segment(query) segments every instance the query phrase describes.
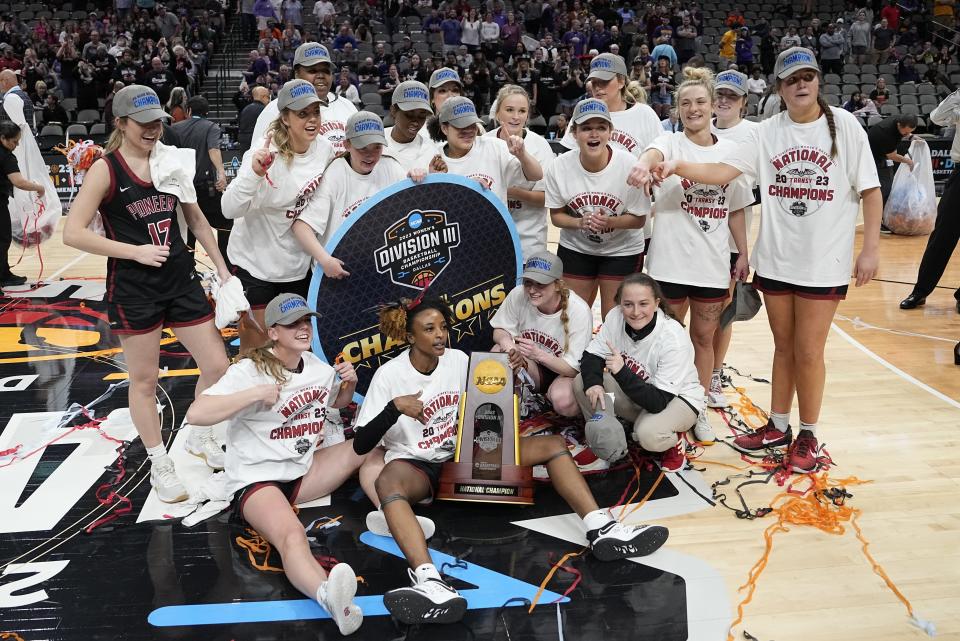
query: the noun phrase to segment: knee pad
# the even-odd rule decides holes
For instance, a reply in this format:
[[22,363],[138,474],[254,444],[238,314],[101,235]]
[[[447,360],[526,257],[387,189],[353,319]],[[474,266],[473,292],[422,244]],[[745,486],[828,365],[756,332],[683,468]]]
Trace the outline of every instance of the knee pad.
[[396,501],[404,501],[409,503],[409,499],[404,495],[399,493],[395,493],[381,499],[380,506],[381,511],[389,504]]

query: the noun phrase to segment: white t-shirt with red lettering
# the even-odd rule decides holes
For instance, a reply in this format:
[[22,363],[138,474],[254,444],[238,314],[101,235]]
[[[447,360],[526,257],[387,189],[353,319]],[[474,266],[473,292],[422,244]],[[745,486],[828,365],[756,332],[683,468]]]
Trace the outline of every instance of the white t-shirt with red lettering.
[[[654,210],[657,223],[657,242],[651,244],[646,264],[648,274],[658,281],[702,287],[727,289],[730,279],[729,254],[729,213],[753,203],[753,195],[747,184],[747,179],[743,175],[727,185],[706,185],[672,175],[655,190]],[[648,148],[658,150],[666,160],[679,159],[703,163],[719,162],[730,155],[736,147],[730,141],[720,140],[707,148],[693,142],[682,132],[664,134],[656,139]]]
[[[573,151],[561,155],[548,167],[545,177],[545,206],[550,209],[565,209],[570,216],[581,217],[590,213],[602,213],[608,216],[621,216],[626,215],[643,216],[648,214],[651,203],[641,190],[628,186],[626,180],[635,161],[634,157],[622,150],[610,146],[611,156],[607,165],[601,172],[592,173],[584,169],[580,161],[580,151]],[[594,233],[586,233],[578,229],[561,229],[559,245],[583,254],[603,256],[625,256],[642,253],[644,248],[644,233],[642,229],[609,229]]]
[[[448,169],[448,173],[459,175],[478,180],[485,179],[490,186],[490,191],[506,205],[507,201],[507,189],[512,186],[518,186],[526,182],[520,162],[515,156],[511,155],[505,142],[496,138],[478,136],[469,152],[460,158],[452,158],[446,154],[446,143],[438,143],[439,152]],[[419,159],[418,168],[427,168],[435,153],[431,151]]]
[[[357,112],[355,105],[348,99],[328,93],[328,105],[321,104],[320,108],[321,116],[321,123],[319,127],[318,136],[333,146],[338,153],[345,151],[343,143],[345,136],[347,121],[352,114]],[[261,145],[269,127],[279,116],[279,110],[277,100],[275,99],[267,104],[257,119],[252,137],[252,144],[251,149],[256,149]]]
[[688,333],[680,323],[665,315],[661,309],[657,309],[656,324],[652,332],[641,340],[635,341],[626,333],[624,318],[619,304],[608,312],[600,329],[585,350],[604,359],[610,355],[609,342],[621,355],[627,367],[645,381],[662,390],[680,397],[698,412],[703,411],[705,402],[704,392],[694,362],[694,348]]
[[758,238],[751,255],[751,264],[760,276],[797,285],[813,287],[834,287],[848,285],[851,276],[855,232],[860,206],[860,192],[880,186],[876,168],[869,150],[867,134],[856,117],[842,109],[831,107],[836,127],[838,154],[831,158],[831,140],[825,115],[810,123],[795,123],[786,110],[760,123],[753,135],[722,161],[759,180],[762,197],[762,214]]
[[[639,158],[642,153],[651,142],[664,132],[659,118],[651,107],[645,104],[637,104],[630,108],[622,111],[610,112],[614,128],[610,141],[611,146],[622,149],[632,154],[635,158]],[[576,150],[578,145],[573,135],[571,127],[569,126],[561,142],[567,149]]]
[[452,458],[456,446],[459,402],[465,388],[469,365],[469,356],[460,350],[447,348],[439,358],[437,367],[428,376],[420,372],[411,364],[409,348],[379,367],[374,374],[357,417],[356,428],[360,430],[382,412],[387,403],[400,396],[421,393],[420,400],[423,404],[426,424],[402,414],[396,424],[387,431],[380,444],[386,449],[385,462],[396,459],[417,459],[429,462],[442,462]]
[[[753,135],[753,130],[759,126],[759,124],[743,118],[738,124],[727,128],[721,129],[716,126],[715,121],[711,126],[711,130],[718,138],[730,141],[738,146],[743,142]],[[753,217],[753,207],[746,207],[745,212],[745,224],[747,237],[749,240]],[[729,243],[729,251],[733,253],[739,252],[731,236]],[[756,181],[752,181],[751,190],[756,186]]]
[[508,332],[515,338],[520,337],[532,340],[544,350],[562,359],[573,368],[579,371],[579,362],[583,352],[592,335],[593,318],[589,307],[581,298],[571,291],[568,296],[567,309],[568,320],[566,338],[560,310],[552,314],[543,314],[531,303],[521,285],[511,290],[490,322],[492,327],[502,329]]
[[[289,380],[283,385],[277,402],[271,408],[259,403],[250,405],[230,419],[226,433],[225,477],[227,493],[233,493],[253,483],[264,481],[284,482],[299,479],[309,470],[316,447],[321,438],[327,407],[339,391],[333,368],[308,351],[302,355],[302,367],[300,372],[287,372]],[[230,366],[222,378],[202,393],[208,395],[228,395],[266,384],[277,384],[273,377],[258,370],[252,360],[244,359]]]

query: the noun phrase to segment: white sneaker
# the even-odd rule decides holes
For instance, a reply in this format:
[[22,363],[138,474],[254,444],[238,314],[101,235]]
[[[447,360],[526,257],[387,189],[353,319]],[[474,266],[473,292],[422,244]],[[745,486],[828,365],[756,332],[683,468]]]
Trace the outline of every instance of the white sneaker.
[[357,579],[352,567],[345,563],[339,563],[333,567],[329,573],[325,586],[325,597],[320,603],[332,617],[342,635],[350,635],[360,627],[363,621],[363,612],[353,601],[357,588]]
[[707,395],[707,406],[710,408],[725,408],[729,406],[728,401],[722,388],[722,381],[718,375],[714,375],[711,379],[710,386]]
[[204,459],[207,465],[213,469],[218,470],[223,470],[225,463],[225,454],[222,448],[214,437],[212,428],[206,427],[188,426],[188,436],[185,446],[187,452],[196,456]]
[[694,437],[697,443],[705,445],[712,445],[716,440],[716,436],[714,431],[708,420],[706,410],[698,416],[697,421],[693,428]]
[[166,503],[175,503],[188,499],[188,494],[185,488],[177,476],[173,460],[169,456],[165,456],[160,459],[151,461],[151,468],[150,479],[152,487],[156,490],[159,499]]
[[[381,510],[375,510],[368,513],[366,517],[366,527],[372,533],[381,536],[392,537],[385,515]],[[416,518],[423,532],[424,540],[428,540],[435,534],[435,523],[430,519],[416,514]]]
[[390,614],[403,623],[410,625],[425,623],[453,623],[461,620],[466,610],[467,602],[456,590],[441,580],[429,579],[419,582],[414,572],[408,569],[412,583],[411,587],[398,588],[387,592],[384,596],[384,603]]
[[639,525],[626,525],[612,519],[607,525],[587,533],[587,537],[590,542],[593,555],[600,561],[610,561],[633,557],[646,556],[660,548],[666,541],[669,535],[668,528],[661,526]]

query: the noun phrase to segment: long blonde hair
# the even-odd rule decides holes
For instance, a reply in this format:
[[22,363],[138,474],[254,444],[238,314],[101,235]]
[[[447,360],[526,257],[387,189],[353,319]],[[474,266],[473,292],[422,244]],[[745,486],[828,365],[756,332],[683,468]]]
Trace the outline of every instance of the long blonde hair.
[[570,290],[564,280],[561,278],[555,281],[558,286],[560,297],[560,307],[561,313],[560,318],[563,326],[564,334],[563,353],[567,352],[569,344],[569,321],[568,306]]
[[636,104],[646,104],[648,97],[646,91],[641,83],[635,80],[634,80],[627,83],[624,88],[624,100],[627,104],[632,106]]
[[[111,133],[104,147],[104,154],[109,153],[117,150],[122,144],[124,139],[124,135],[121,129],[115,124],[114,128]],[[116,117],[116,123],[122,122],[126,125],[127,117]],[[158,141],[163,141],[163,129],[161,125],[160,135],[159,133]]]
[[259,372],[272,377],[280,386],[290,381],[289,372],[271,350],[276,345],[275,341],[268,341],[267,343],[259,347],[251,349],[243,353],[238,360],[248,359],[252,361]]
[[[268,133],[272,135],[272,143],[277,149],[279,155],[287,162],[291,162],[295,154],[292,145],[288,125],[284,123],[282,118],[285,113],[290,113],[290,109],[284,109],[268,128]],[[320,120],[322,124],[322,114]]]

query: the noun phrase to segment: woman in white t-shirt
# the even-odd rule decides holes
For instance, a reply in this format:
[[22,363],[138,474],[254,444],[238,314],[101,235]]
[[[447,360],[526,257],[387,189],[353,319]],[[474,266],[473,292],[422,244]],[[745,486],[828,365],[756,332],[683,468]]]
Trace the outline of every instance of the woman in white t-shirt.
[[617,292],[617,305],[605,317],[599,333],[593,337],[581,360],[581,372],[573,384],[577,400],[586,422],[585,430],[587,442],[593,452],[612,463],[627,455],[628,443],[618,417],[633,423],[633,437],[645,451],[655,453],[662,452],[660,464],[665,472],[679,472],[685,463],[684,433],[692,426],[704,408],[703,392],[694,363],[694,349],[686,331],[664,308],[664,301],[657,282],[647,274],[635,273],[624,279]]
[[[449,98],[463,95],[463,84],[458,72],[454,69],[447,67],[443,67],[433,71],[428,82],[429,94],[429,101],[434,115],[428,119],[425,127],[421,130],[419,135],[430,142],[441,143],[445,142],[445,137],[441,130],[438,115],[444,102]],[[481,135],[485,132],[482,126],[479,122],[477,126]]]
[[[316,260],[326,276],[339,279],[350,276],[342,261],[330,255],[325,247],[346,218],[370,197],[407,177],[407,173],[396,159],[383,155],[386,141],[382,120],[373,112],[361,111],[350,117],[346,124],[345,144],[346,154],[333,160],[324,172],[319,189],[300,217],[293,222],[293,233],[305,251]],[[425,170],[414,170],[410,173],[419,181],[425,176]]]
[[452,173],[477,180],[484,188],[491,191],[506,205],[508,188],[530,182],[535,182],[543,179],[543,171],[538,161],[527,149],[523,137],[511,135],[506,142],[495,138],[483,137],[476,126],[480,121],[473,102],[466,97],[456,96],[444,101],[438,116],[445,143],[436,157],[422,157],[420,165],[434,172]]
[[[714,118],[712,130],[717,137],[731,142],[738,146],[751,136],[758,123],[745,119],[747,89],[744,83],[749,83],[745,74],[734,70],[728,70],[717,75],[715,83],[714,98]],[[707,407],[724,408],[728,406],[721,379],[721,371],[732,336],[733,322],[718,329],[714,337],[714,368],[707,394]],[[744,216],[747,240],[749,241],[752,225],[754,205],[759,205],[759,189],[753,184],[754,198],[752,205],[744,208]],[[740,255],[732,237],[730,238],[731,266],[735,265]],[[730,285],[732,291],[736,281],[732,279]]]
[[[524,89],[516,85],[507,85],[501,88],[491,108],[491,116],[500,126],[484,135],[494,137],[507,142],[512,135],[522,137],[531,155],[539,162],[544,173],[555,157],[549,143],[540,135],[526,128],[531,108],[531,99]],[[514,221],[519,237],[524,260],[536,253],[545,251],[547,246],[547,211],[544,204],[543,180],[536,182],[526,182],[508,189],[507,207]]]
[[436,145],[427,136],[421,135],[425,123],[432,113],[429,101],[427,86],[417,81],[404,81],[393,90],[390,113],[395,125],[385,130],[386,146],[385,153],[397,160],[404,169],[408,171],[416,167],[417,161],[422,157],[436,153]]
[[320,122],[319,99],[312,84],[303,80],[293,80],[284,85],[278,97],[280,115],[269,128],[260,148],[247,151],[237,175],[222,196],[222,208],[225,218],[236,219],[228,246],[228,255],[244,288],[244,293],[251,306],[257,327],[245,322],[240,325],[241,351],[262,345],[267,336],[260,329],[263,325],[263,310],[268,301],[281,292],[294,292],[306,298],[310,282],[310,255],[305,252],[293,234],[292,225],[314,195],[325,169],[334,156],[334,149],[318,136]]
[[[695,361],[701,384],[705,389],[709,386],[714,366],[714,336],[719,326],[720,315],[729,296],[729,279],[745,280],[749,270],[744,213],[744,208],[753,202],[753,194],[743,177],[719,186],[703,184],[673,176],[653,187],[658,243],[652,244],[646,261],[647,273],[657,281],[669,305],[682,320],[690,309],[690,334],[695,350]],[[644,176],[638,185],[650,189],[652,183],[651,168],[666,160],[681,158],[703,162],[719,161],[727,157],[735,147],[731,142],[717,139],[711,131],[714,89],[712,72],[704,68],[687,67],[683,72],[684,78],[676,91],[675,101],[684,131],[665,134],[653,141],[636,164],[633,174]],[[700,414],[694,433],[696,441],[707,444],[716,441],[705,412]],[[729,246],[732,237],[740,254],[731,268]]]
[[[428,552],[423,525],[415,516],[410,505],[431,500],[438,487],[441,464],[453,456],[457,437],[457,415],[468,372],[469,359],[462,351],[445,348],[452,319],[450,308],[440,299],[424,299],[385,306],[380,313],[380,331],[394,341],[410,343],[410,348],[376,369],[359,413],[353,446],[356,454],[364,455],[380,444],[386,449],[386,464],[376,482],[381,508],[367,516],[367,527],[376,534],[393,536],[408,562],[412,586],[388,591],[383,600],[391,614],[405,624],[458,622],[466,609],[466,600],[442,579]],[[532,436],[520,440],[520,464],[527,466],[545,464],[556,490],[583,519],[594,556],[603,561],[650,554],[667,540],[668,529],[657,526],[626,526],[612,519],[608,511],[599,509],[561,436]]]
[[853,270],[857,287],[868,283],[877,272],[879,229],[882,206],[876,169],[869,153],[867,136],[857,118],[845,110],[830,108],[820,94],[819,66],[812,51],[797,46],[779,54],[775,68],[776,87],[787,109],[759,125],[757,133],[720,163],[690,163],[679,160],[666,161],[654,171],[662,180],[674,173],[690,180],[712,184],[726,184],[742,173],[757,177],[763,197],[763,215],[751,262],[755,270],[754,286],[762,292],[775,344],[770,422],[762,429],[736,438],[733,445],[746,452],[792,443],[789,416],[795,388],[800,410],[800,430],[786,464],[795,471],[808,472],[818,469],[816,431],[825,383],[824,346],[839,300],[845,298],[850,279],[858,212],[863,207],[863,247]]
[[612,120],[605,104],[597,99],[586,99],[577,104],[572,115],[571,127],[580,150],[560,155],[547,169],[545,182],[545,204],[550,210],[553,224],[561,229],[558,252],[564,266],[564,279],[575,293],[592,306],[599,288],[602,315],[615,305],[614,296],[624,276],[642,270],[644,245],[642,227],[650,207],[649,200],[642,191],[628,186],[625,180],[635,159],[632,155],[611,145]]
[[254,529],[280,552],[286,577],[301,592],[321,604],[333,618],[342,634],[349,635],[361,626],[363,613],[353,602],[357,578],[348,564],[339,562],[328,574],[314,559],[303,526],[291,506],[329,495],[359,470],[361,484],[369,496],[376,500],[374,482],[383,465],[382,449],[359,457],[347,441],[317,450],[323,433],[324,417],[329,410],[350,404],[358,379],[349,361],[329,366],[311,353],[313,313],[302,296],[282,293],[268,303],[265,314],[269,342],[246,353],[242,359],[229,367],[222,379],[199,395],[186,414],[189,422],[208,426],[228,419],[225,477],[225,490],[234,496],[234,516]]
[[511,290],[491,320],[495,348],[508,354],[514,370],[525,369],[536,385],[536,391],[544,394],[559,415],[574,416],[579,412],[573,393],[573,378],[578,374],[580,358],[591,336],[593,321],[590,309],[582,299],[570,290],[562,279],[563,262],[554,254],[544,251],[528,257],[522,276],[522,285]]

